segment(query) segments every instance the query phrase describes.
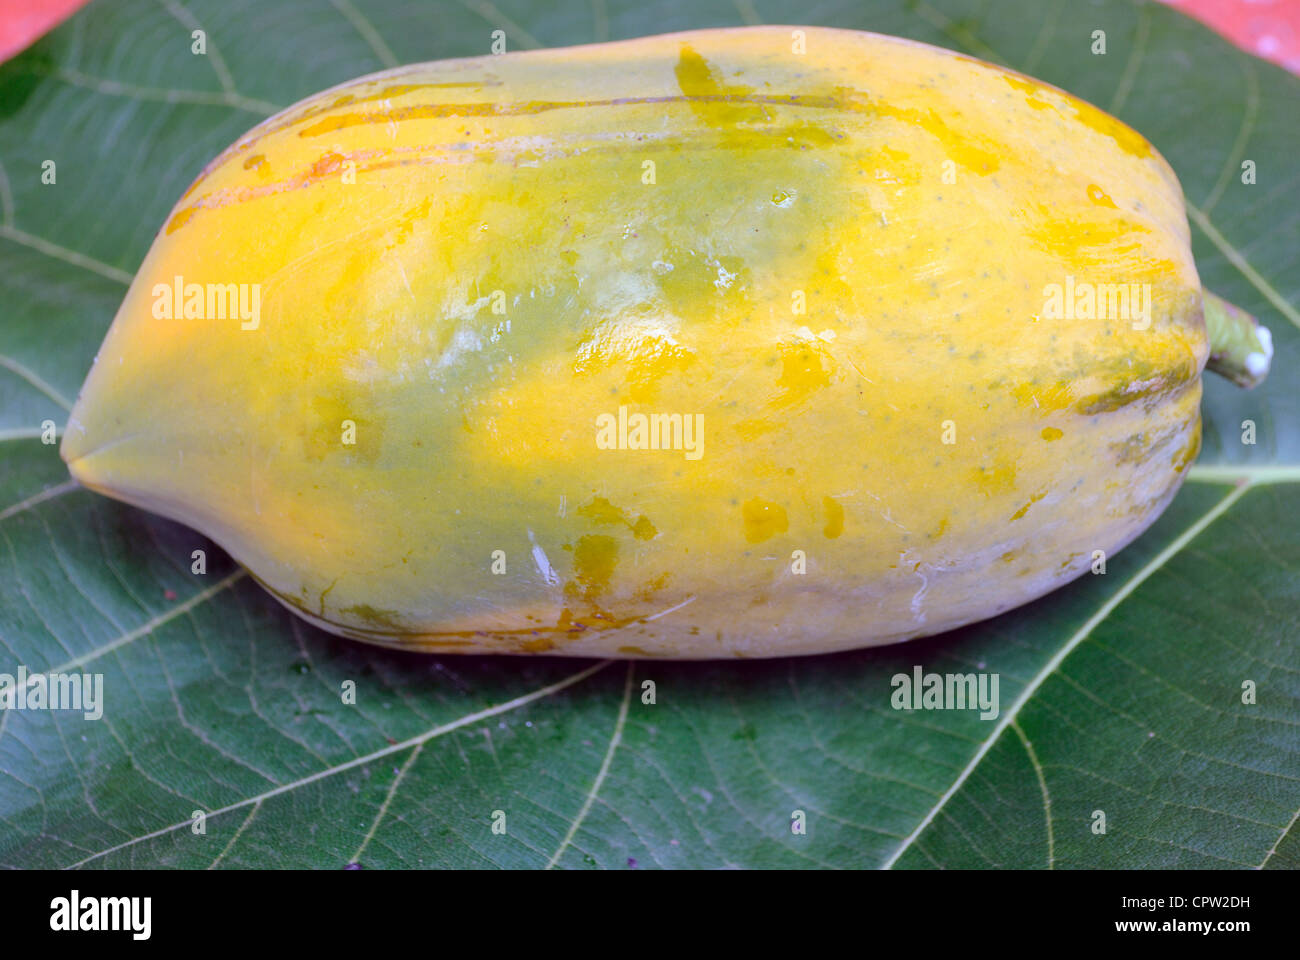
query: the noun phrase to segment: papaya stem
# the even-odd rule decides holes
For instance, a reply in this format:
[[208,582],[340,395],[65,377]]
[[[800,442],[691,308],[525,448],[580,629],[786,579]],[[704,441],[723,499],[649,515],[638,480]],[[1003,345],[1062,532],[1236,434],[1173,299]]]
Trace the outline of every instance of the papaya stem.
[[1268,373],[1273,353],[1271,333],[1251,315],[1207,290],[1203,290],[1203,304],[1204,316],[1211,352],[1207,367],[1244,388],[1253,388],[1262,382]]

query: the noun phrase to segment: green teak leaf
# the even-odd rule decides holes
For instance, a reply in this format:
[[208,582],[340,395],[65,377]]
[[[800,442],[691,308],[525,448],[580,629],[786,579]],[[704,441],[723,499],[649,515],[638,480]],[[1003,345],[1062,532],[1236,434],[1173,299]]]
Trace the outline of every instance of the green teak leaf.
[[[100,0],[0,70],[0,672],[82,669],[103,674],[112,700],[101,721],[55,711],[0,711],[0,866],[550,866],[935,867],[1300,866],[1300,614],[1300,221],[1288,207],[1300,169],[1300,80],[1237,51],[1204,28],[1156,4],[953,0],[795,5],[749,0],[667,3],[615,0],[290,3],[286,0]],[[259,119],[319,89],[395,64],[486,53],[497,28],[513,50],[764,21],[813,23],[896,34],[961,50],[1036,75],[1115,113],[1150,138],[1179,172],[1203,283],[1260,318],[1275,334],[1273,375],[1251,393],[1206,377],[1204,452],[1191,480],[1152,530],[1094,575],[995,621],[901,647],[789,661],[689,664],[429,657],[376,650],[325,635],[292,618],[198,534],[74,487],[45,432],[62,423],[123,293],[167,211],[207,161]],[[891,678],[918,665],[937,673],[989,672],[1001,678],[999,716],[890,709]],[[190,574],[192,550],[208,550],[207,575]],[[207,56],[190,53],[192,29],[208,35]],[[44,161],[57,162],[57,187],[41,183]],[[340,703],[344,682],[356,682],[356,705]],[[1107,35],[1106,55],[1091,52],[1095,30]],[[642,703],[643,681],[655,681],[656,704]],[[1241,442],[1248,419],[1258,442]]]

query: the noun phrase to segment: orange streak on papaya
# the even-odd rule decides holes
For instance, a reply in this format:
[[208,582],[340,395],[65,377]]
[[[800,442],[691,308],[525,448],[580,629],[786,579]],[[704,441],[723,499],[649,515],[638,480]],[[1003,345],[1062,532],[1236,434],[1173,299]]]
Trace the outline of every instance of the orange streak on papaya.
[[422,104],[364,113],[352,113],[324,119],[297,132],[300,137],[313,137],[354,126],[456,117],[510,117],[533,116],[550,111],[602,107],[683,104],[750,104],[825,110],[854,109],[836,97],[809,95],[693,94],[564,101],[488,102]]

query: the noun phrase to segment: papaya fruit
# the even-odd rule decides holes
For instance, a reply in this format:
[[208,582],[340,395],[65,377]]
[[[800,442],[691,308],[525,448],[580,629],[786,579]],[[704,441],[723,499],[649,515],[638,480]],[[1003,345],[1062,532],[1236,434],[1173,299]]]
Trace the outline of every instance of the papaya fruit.
[[679,658],[772,657],[891,643],[947,630],[1023,604],[1076,578],[1145,530],[1172,499],[1199,449],[1201,374],[1209,361],[1247,385],[1267,370],[1267,331],[1200,288],[1178,179],[1147,139],[1097,108],[1027,76],[945,50],[891,37],[830,29],[769,27],[713,30],[403,67],[331,88],[259,124],[209,164],[167,217],[122,303],[72,412],[60,453],[84,486],[187,524],[220,544],[295,614],[347,638],[434,652]]

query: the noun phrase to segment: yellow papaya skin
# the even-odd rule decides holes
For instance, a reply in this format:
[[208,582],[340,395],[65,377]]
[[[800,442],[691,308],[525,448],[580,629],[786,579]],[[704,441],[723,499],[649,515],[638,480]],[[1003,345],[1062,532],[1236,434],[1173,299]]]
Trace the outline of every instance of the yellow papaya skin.
[[[1200,376],[1210,353],[1180,187],[1168,165],[1139,134],[1088,104],[1022,75],[940,49],[885,36],[816,28],[765,27],[697,32],[404,67],[321,92],[257,126],[210,164],[169,215],[123,302],[71,415],[61,454],[85,486],[187,524],[216,540],[294,613],[347,638],[430,652],[686,658],[767,657],[843,650],[935,634],[1026,603],[1076,578],[1143,532],[1172,499],[1199,447]],[[1099,316],[1079,299],[1087,285],[1133,284],[1150,294],[1147,315]],[[658,449],[635,449],[637,415],[681,415],[691,443],[664,419]],[[207,292],[247,284],[249,311],[220,317]]]

